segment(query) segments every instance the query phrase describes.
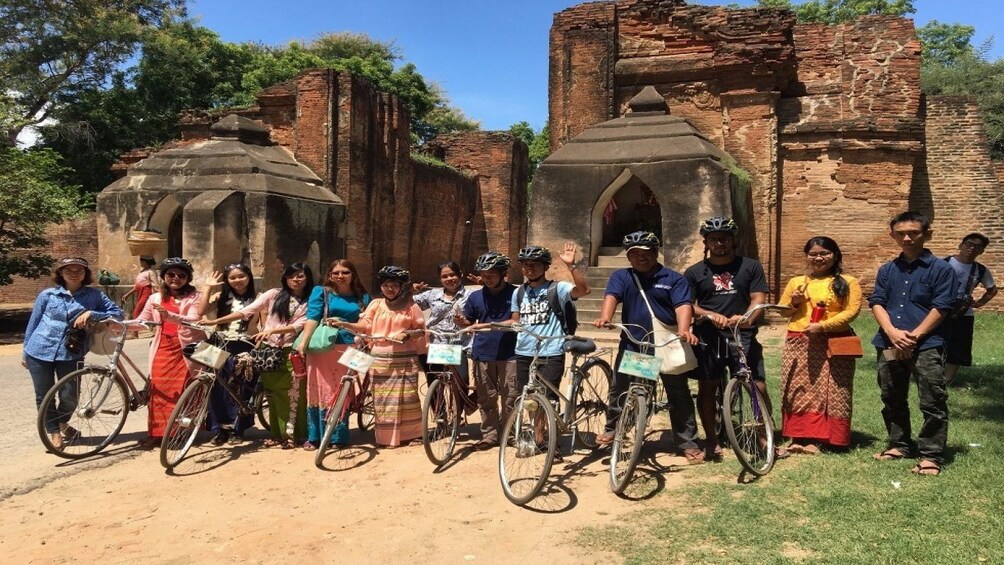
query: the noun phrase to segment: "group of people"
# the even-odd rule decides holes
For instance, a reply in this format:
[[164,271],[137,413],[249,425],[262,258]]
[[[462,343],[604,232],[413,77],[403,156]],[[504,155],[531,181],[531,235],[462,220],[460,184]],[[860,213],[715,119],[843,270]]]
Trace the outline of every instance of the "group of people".
[[[185,347],[207,338],[189,323],[213,326],[225,336],[249,335],[258,346],[273,351],[277,361],[237,385],[248,397],[260,381],[270,399],[269,447],[318,449],[331,403],[347,370],[338,360],[364,334],[374,360],[369,372],[374,403],[376,444],[393,448],[422,437],[418,374],[429,371],[423,328],[435,330],[431,340],[461,344],[467,352],[460,368],[461,381],[470,384],[468,356],[481,415],[479,450],[498,446],[500,428],[529,378],[530,363],[537,356],[542,377],[558,387],[565,364],[562,339],[540,341],[527,333],[493,331],[458,334],[460,328],[489,329],[498,324],[518,324],[538,335],[559,338],[570,333],[568,313],[572,301],[591,292],[576,262],[577,246],[569,241],[558,256],[572,277],[570,282],[546,278],[554,257],[546,247],[527,246],[516,257],[525,282],[518,287],[507,280],[511,259],[494,250],[479,257],[470,276],[481,287],[468,293],[460,266],[449,260],[439,265],[441,289],[414,282],[406,269],[389,265],[376,272],[381,298],[371,298],[351,260],[332,261],[318,285],[308,264],[295,263],[284,268],[280,287],[258,293],[251,268],[242,263],[229,264],[196,289],[192,264],[181,258],[164,259],[155,272],[153,258],[141,257],[142,271],[134,288],[138,303],[132,317],[158,323],[151,344],[147,448],[159,445],[174,406],[195,366],[185,355]],[[873,341],[889,442],[877,460],[921,457],[913,472],[938,475],[944,462],[948,417],[946,385],[960,367],[971,364],[972,309],[985,305],[998,291],[988,270],[974,261],[990,242],[978,232],[965,236],[955,256],[939,260],[923,246],[933,234],[928,219],[914,211],[893,217],[888,229],[901,254],[880,268],[868,303],[880,327]],[[753,379],[770,407],[755,319],[743,319],[744,312],[767,301],[769,289],[761,263],[738,254],[739,227],[731,218],[715,217],[700,224],[706,257],[680,274],[658,262],[661,243],[653,232],[634,232],[622,240],[631,267],[613,272],[606,286],[596,327],[606,327],[618,309],[636,341],[650,341],[655,318],[696,350],[697,368],[680,375],[663,374],[676,448],[692,463],[721,459],[722,451],[716,432],[717,400],[725,371],[738,367],[737,350],[729,344],[736,323]],[[836,240],[818,235],[805,243],[806,274],[789,279],[779,302],[791,308],[782,357],[781,424],[790,444],[778,448],[778,457],[850,446],[855,353],[835,349],[836,340],[854,336],[851,326],[864,300],[858,279],[843,273],[843,257]],[[25,335],[24,357],[39,403],[56,379],[73,370],[87,349],[68,347],[69,329],[124,315],[120,307],[94,286],[90,267],[85,259],[65,258],[56,266],[55,285],[38,295]],[[240,444],[251,421],[226,391],[213,389],[208,420],[215,444]],[[596,442],[610,444],[630,376],[616,371],[610,387],[606,428]],[[913,440],[906,395],[911,374],[918,380],[924,425]],[[221,370],[223,379],[237,372],[235,360],[255,345],[237,339],[225,342],[232,357]],[[51,422],[50,438],[57,447],[67,438],[66,423]],[[639,345],[622,335],[615,368],[626,351],[638,351]],[[341,421],[331,442],[348,443],[348,418]],[[696,411],[687,380],[698,380]],[[697,415],[705,429],[703,447],[698,442]],[[971,295],[979,284],[986,290],[977,301]]]

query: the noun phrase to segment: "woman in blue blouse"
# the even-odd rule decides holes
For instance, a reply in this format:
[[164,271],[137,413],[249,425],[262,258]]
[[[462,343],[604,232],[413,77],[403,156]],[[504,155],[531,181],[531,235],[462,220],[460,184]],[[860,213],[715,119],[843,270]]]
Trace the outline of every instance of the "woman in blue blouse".
[[[122,319],[123,311],[99,289],[87,286],[94,282],[88,262],[81,258],[71,257],[59,260],[54,277],[55,286],[42,291],[36,298],[31,316],[25,331],[22,365],[29,371],[34,387],[36,407],[40,405],[43,397],[58,379],[75,370],[87,351],[88,344],[85,338],[78,346],[67,348],[67,333],[70,327],[84,329],[89,321],[99,321],[109,318]],[[45,417],[53,446],[62,447],[64,437],[70,436],[75,432],[66,424],[75,404],[74,394],[65,398],[61,397],[58,410],[65,416],[54,418]]]
[[[337,393],[343,376],[348,370],[337,361],[353,341],[353,335],[344,330],[338,332],[334,347],[325,351],[312,353],[305,350],[316,328],[322,323],[325,316],[355,323],[359,320],[360,314],[370,302],[370,297],[359,278],[355,265],[347,259],[340,259],[331,263],[322,285],[314,288],[308,301],[306,322],[297,346],[298,351],[305,355],[307,372],[307,405],[308,437],[302,448],[309,451],[316,449],[323,434],[328,407]],[[348,442],[348,426],[346,418],[332,435],[332,444],[343,445]],[[325,298],[327,302],[327,313],[325,314]]]

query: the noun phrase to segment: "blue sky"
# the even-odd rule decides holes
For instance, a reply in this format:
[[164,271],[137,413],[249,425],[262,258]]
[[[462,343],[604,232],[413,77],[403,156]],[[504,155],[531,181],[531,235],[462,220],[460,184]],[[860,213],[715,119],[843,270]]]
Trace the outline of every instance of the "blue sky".
[[[583,2],[572,0],[353,0],[192,0],[189,13],[201,18],[201,24],[217,32],[226,42],[258,41],[269,44],[282,44],[292,40],[308,40],[323,32],[358,31],[380,41],[395,41],[405,60],[414,63],[426,79],[440,83],[453,103],[486,129],[506,129],[512,124],[525,119],[537,130],[547,120],[548,33],[554,13]],[[991,58],[1004,57],[1004,12],[1000,8],[1000,0],[915,0],[915,24],[919,27],[933,19],[948,23],[963,23],[976,27],[975,46],[996,35]],[[730,0],[698,2],[705,4],[727,4]],[[755,5],[753,0],[741,0],[738,5]]]

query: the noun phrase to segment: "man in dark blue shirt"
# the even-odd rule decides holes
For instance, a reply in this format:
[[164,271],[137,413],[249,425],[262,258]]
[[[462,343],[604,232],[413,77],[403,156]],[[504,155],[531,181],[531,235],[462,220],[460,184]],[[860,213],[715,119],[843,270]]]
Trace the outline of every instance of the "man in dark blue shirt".
[[[482,422],[481,427],[482,440],[474,446],[477,450],[489,449],[498,445],[499,424],[504,423],[520,392],[516,387],[516,365],[515,356],[516,334],[511,332],[484,332],[473,335],[471,357],[474,363],[474,370]],[[472,293],[464,304],[463,315],[457,319],[458,325],[469,326],[473,329],[489,328],[491,323],[507,321],[512,318],[511,303],[516,287],[505,280],[504,276],[510,265],[510,258],[498,252],[489,252],[480,256],[475,263],[483,288]],[[502,400],[502,415],[499,411],[499,396]]]
[[[625,236],[623,243],[632,268],[615,271],[608,281],[600,314],[594,325],[601,328],[611,320],[619,304],[623,304],[622,319],[624,324],[643,326],[630,331],[635,339],[644,342],[653,328],[652,313],[666,326],[679,326],[678,336],[695,346],[697,342],[690,329],[692,314],[692,296],[687,280],[680,274],[665,267],[658,262],[659,239],[650,232],[636,232]],[[669,403],[671,423],[678,447],[691,462],[703,461],[702,452],[696,442],[696,417],[686,375],[661,374]],[[617,372],[610,387],[605,433],[596,438],[598,443],[605,444],[613,441],[615,428],[622,409],[621,397],[629,387],[632,376]],[[614,367],[619,366],[625,350],[639,351],[639,347],[622,334]]]
[[[930,239],[932,232],[928,218],[920,213],[909,211],[895,216],[890,223],[890,234],[902,251],[898,257],[880,267],[869,303],[880,329],[872,341],[877,350],[877,369],[883,407],[882,413],[888,433],[887,449],[874,457],[880,460],[892,460],[920,456],[921,460],[913,469],[914,474],[939,475],[944,461],[944,451],[947,439],[948,415],[944,360],[945,337],[941,322],[952,307],[956,288],[955,272],[948,263],[936,257],[923,245]],[[917,378],[920,408],[924,422],[915,442],[912,437],[908,399],[910,376]]]

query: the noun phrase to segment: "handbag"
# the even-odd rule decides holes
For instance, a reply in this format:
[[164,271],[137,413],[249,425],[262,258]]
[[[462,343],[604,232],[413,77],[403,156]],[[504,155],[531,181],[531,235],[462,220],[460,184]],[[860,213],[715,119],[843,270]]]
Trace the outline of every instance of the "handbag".
[[120,284],[120,277],[116,274],[107,270],[101,269],[99,272],[98,283],[103,286],[114,286]]
[[[328,316],[328,291],[324,289],[323,293],[324,309],[321,323],[315,329],[305,349],[309,353],[318,353],[328,351],[334,347],[339,333],[339,329],[327,325],[323,322]],[[293,344],[293,349],[299,349],[303,336],[302,331]]]
[[252,366],[255,372],[259,373],[276,371],[284,365],[285,358],[282,348],[263,344],[250,352],[252,362]]
[[851,335],[841,336],[828,336],[827,341],[827,358],[838,357],[862,358],[864,354],[861,339],[852,330]]
[[660,367],[660,373],[675,375],[680,375],[697,367],[697,358],[690,344],[683,340],[668,327],[663,324],[655,315],[650,303],[637,275],[632,270],[632,275],[640,293],[650,313],[653,331],[651,335],[652,343],[657,344],[667,343],[663,346],[655,347],[654,354],[662,360]]
[[83,354],[85,345],[88,338],[86,330],[83,328],[77,328],[72,326],[68,326],[65,332],[65,347],[68,352],[76,355]]

